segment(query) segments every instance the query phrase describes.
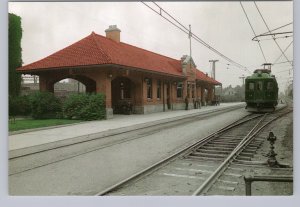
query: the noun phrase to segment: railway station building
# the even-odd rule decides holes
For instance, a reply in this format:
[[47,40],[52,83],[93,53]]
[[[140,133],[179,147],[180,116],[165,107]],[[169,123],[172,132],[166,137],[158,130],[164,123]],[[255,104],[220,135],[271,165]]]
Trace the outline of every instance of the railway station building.
[[33,63],[23,66],[17,69],[21,74],[39,75],[39,87],[40,91],[45,91],[54,92],[54,84],[66,78],[71,78],[79,81],[86,86],[86,93],[101,93],[105,94],[106,114],[108,118],[112,118],[114,113],[122,113],[122,106],[125,104],[130,107],[132,113],[143,114],[173,110],[198,107],[202,105],[210,104],[214,97],[215,86],[222,84],[197,69],[193,60],[189,55],[184,55],[179,59],[175,59],[168,57],[127,44],[120,41],[120,35],[121,31],[114,24],[106,30],[106,37],[93,32],[86,37],[61,50]]

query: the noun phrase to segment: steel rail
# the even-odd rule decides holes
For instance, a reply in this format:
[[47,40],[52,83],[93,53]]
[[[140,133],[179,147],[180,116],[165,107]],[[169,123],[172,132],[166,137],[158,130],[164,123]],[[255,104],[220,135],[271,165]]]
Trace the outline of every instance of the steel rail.
[[253,114],[249,114],[238,120],[222,128],[217,131],[212,133],[206,137],[200,140],[199,140],[192,144],[184,148],[164,159],[155,163],[147,168],[144,169],[125,179],[111,186],[96,194],[96,196],[101,196],[113,191],[115,189],[130,182],[131,181],[137,178],[150,173],[153,171],[158,169],[158,168],[163,166],[174,159],[176,159],[179,155],[184,154],[188,151],[189,154],[192,151],[200,145],[204,144],[208,141],[213,138],[217,135],[233,128],[247,122],[262,116],[264,115],[260,114],[251,118],[241,121],[241,119],[245,119]]
[[194,196],[202,193],[210,188],[212,183],[218,178],[221,173],[223,173],[234,155],[236,154],[237,150],[241,148],[242,145],[245,141],[250,135],[265,118],[266,117],[266,113],[250,131],[236,147],[230,154],[219,166],[208,178],[193,194]]
[[[184,122],[187,120],[194,118],[205,116],[209,116],[215,113],[224,113],[237,109],[245,107],[240,105],[234,105],[236,106],[231,106],[227,108],[221,108],[211,111],[205,111],[202,113],[198,113],[192,114],[188,117],[185,115],[175,120],[167,121],[169,122],[164,122],[164,120],[159,120],[163,122],[161,122],[155,123],[148,126],[142,126],[146,123],[140,123],[141,127],[136,128],[132,129],[125,129],[127,127],[123,127],[124,129],[123,131],[118,132],[102,136],[98,136],[96,135],[100,133],[99,132],[93,133],[86,135],[82,135],[87,137],[83,140],[80,139],[81,136],[73,138],[75,139],[79,138],[79,140],[71,143],[66,143],[56,146],[44,149],[40,149],[36,151],[19,155],[15,155],[13,156],[9,155],[9,160],[17,159],[20,158],[35,154],[41,153],[62,148],[76,145],[86,143],[108,137],[123,134],[130,133],[138,130],[142,130],[147,129],[153,127],[160,126],[163,124],[168,124],[178,122]],[[27,147],[30,148],[32,147]]]
[[[138,136],[126,136],[126,138],[121,139],[105,145],[88,147],[84,148],[85,150],[80,151],[76,151],[72,153],[65,156],[57,157],[58,158],[50,161],[51,162],[45,161],[47,162],[40,161],[42,162],[37,162],[32,166],[19,169],[12,172],[9,172],[9,176],[18,174],[23,172],[28,171],[56,163],[86,154],[105,148],[110,147],[117,144],[128,142],[147,136],[149,130],[151,130],[151,133],[157,133],[157,128],[162,129],[168,129],[180,125],[188,123],[188,120],[196,121],[198,120],[202,120],[203,118],[212,116],[223,113],[228,113],[229,111],[236,110],[233,108],[229,108],[225,110],[218,109],[218,111],[202,113],[202,114],[194,116],[182,118],[177,120],[173,120],[167,123],[167,122],[160,124],[156,124],[152,126],[145,127],[136,129],[136,132],[139,132],[139,130],[145,130],[148,132],[142,134],[138,133]],[[60,147],[57,148],[28,154],[21,156],[10,158],[9,161],[14,161],[18,159],[30,156],[34,156],[39,153],[42,153],[46,151],[52,151],[52,154],[56,152],[52,150],[59,150]],[[73,144],[73,145],[80,144],[84,144],[85,142],[78,143],[78,142]],[[65,147],[73,147],[69,145]],[[89,140],[85,141],[89,143]],[[28,158],[32,160],[34,158]],[[125,131],[121,134],[126,133]],[[128,132],[131,133],[131,131]],[[118,135],[120,134],[115,134]],[[102,138],[97,138],[100,139]]]
[[[266,123],[264,124],[254,132],[253,131],[257,128],[262,121],[266,118],[267,114],[264,115],[264,116],[253,128],[238,145],[230,154],[220,165],[209,177],[195,192],[194,190],[193,196],[195,196],[200,195],[205,193],[217,179],[226,169],[239,153],[251,142],[256,135],[268,125],[272,122],[290,112],[292,111],[290,110],[286,112],[277,116]],[[250,135],[253,132],[253,133],[250,137]]]

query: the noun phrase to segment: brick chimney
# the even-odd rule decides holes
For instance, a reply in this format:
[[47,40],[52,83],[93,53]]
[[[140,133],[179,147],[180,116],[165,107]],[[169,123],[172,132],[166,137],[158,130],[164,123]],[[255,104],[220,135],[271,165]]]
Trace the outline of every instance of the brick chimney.
[[182,72],[182,73],[184,76],[187,75],[187,67],[186,69],[187,65],[187,58],[188,56],[187,55],[183,55],[181,58],[181,64],[182,68],[181,66]]
[[117,25],[110,25],[108,29],[105,30],[106,34],[106,37],[111,39],[114,40],[114,41],[119,43],[120,41],[120,34],[121,30],[117,28]]

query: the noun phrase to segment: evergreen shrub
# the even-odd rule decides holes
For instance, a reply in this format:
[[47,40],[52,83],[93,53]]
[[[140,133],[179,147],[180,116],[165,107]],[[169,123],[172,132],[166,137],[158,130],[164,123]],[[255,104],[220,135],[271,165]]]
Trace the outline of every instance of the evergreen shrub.
[[31,105],[30,100],[28,96],[9,96],[9,116],[15,117],[16,116],[26,116],[30,115],[31,111]]
[[60,115],[62,111],[62,104],[60,100],[56,97],[55,97],[53,93],[49,92],[36,92],[29,96],[30,99],[32,116],[35,119],[37,119],[58,118]]
[[104,119],[105,117],[105,98],[104,94],[72,94],[67,98],[63,104],[63,116],[66,118],[70,119],[91,120],[97,120]]
[[8,54],[9,60],[8,58],[9,70],[8,78],[9,80],[9,95],[12,96],[17,96],[20,94],[21,78],[21,73],[16,72],[16,68],[22,66],[22,50],[21,46],[22,32],[21,21],[21,17],[11,13],[9,14],[8,35]]

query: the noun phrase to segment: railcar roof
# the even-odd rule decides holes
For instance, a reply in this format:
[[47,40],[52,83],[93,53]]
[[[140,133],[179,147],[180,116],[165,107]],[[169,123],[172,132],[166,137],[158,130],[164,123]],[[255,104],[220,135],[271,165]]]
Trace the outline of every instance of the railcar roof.
[[276,79],[275,76],[271,76],[273,75],[262,73],[264,74],[254,74],[250,76],[247,77],[246,80],[253,80],[257,79],[255,80],[270,79],[274,80]]
[[262,72],[262,73],[266,73],[270,74],[271,72],[271,70],[267,69],[257,69],[253,72],[255,73]]
[[271,74],[271,70],[265,69],[256,69],[252,75],[247,77],[246,79],[275,79],[275,76]]

